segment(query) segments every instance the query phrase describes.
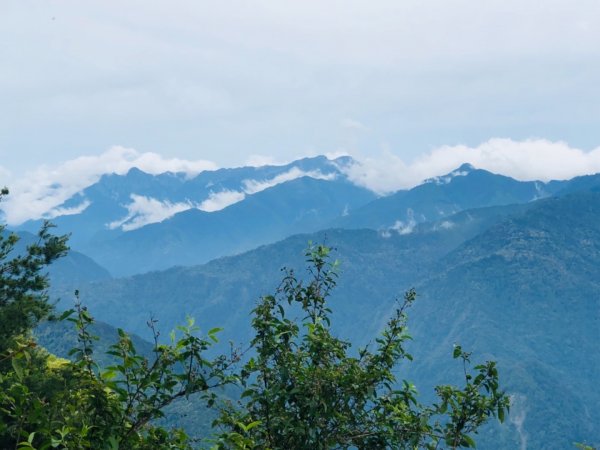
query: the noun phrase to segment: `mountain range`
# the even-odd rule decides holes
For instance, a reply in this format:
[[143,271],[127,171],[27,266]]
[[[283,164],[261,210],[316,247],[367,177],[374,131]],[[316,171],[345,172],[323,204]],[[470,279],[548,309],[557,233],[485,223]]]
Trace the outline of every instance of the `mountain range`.
[[[332,228],[358,229],[367,228],[388,232],[409,233],[417,223],[437,220],[463,210],[488,206],[525,203],[554,194],[566,188],[568,182],[524,182],[478,169],[466,164],[447,174],[427,180],[419,186],[383,197],[348,180],[345,168],[355,163],[349,156],[330,160],[322,156],[299,160],[284,166],[247,167],[203,172],[189,179],[185,174],[166,173],[152,176],[134,168],[125,175],[105,175],[96,183],[73,196],[53,210],[53,221],[61,232],[70,232],[72,248],[89,256],[116,276],[125,276],[182,265],[202,264],[220,256],[232,255],[297,234]],[[39,220],[25,222],[18,229],[32,232],[41,226]]]
[[[91,214],[94,198],[88,193],[89,206],[82,213],[57,218],[63,231],[68,224],[87,223],[104,229],[85,229],[88,237],[73,245],[110,268],[112,275],[130,275],[113,279],[91,260],[96,278],[76,277],[77,262],[53,273],[53,297],[62,299],[58,307],[67,307],[75,287],[97,319],[147,337],[145,323],[150,316],[159,319],[160,328],[167,332],[191,314],[204,330],[223,326],[222,339],[244,348],[251,339],[250,314],[259,296],[276,292],[284,266],[293,268],[304,277],[305,251],[309,241],[330,245],[341,262],[338,285],[330,300],[335,333],[350,338],[355,346],[368,345],[380,330],[404,291],[414,286],[420,296],[410,313],[410,331],[414,338],[409,347],[415,362],[400,367],[401,377],[415,381],[423,399],[432,401],[434,384],[459,381],[462,368],[452,364],[451,351],[456,342],[473,352],[473,360],[497,359],[503,384],[514,401],[507,425],[485,427],[477,439],[481,448],[570,448],[575,441],[592,443],[600,434],[600,398],[594,382],[600,377],[600,283],[600,176],[591,176],[547,183],[523,182],[465,165],[413,188],[383,197],[352,184],[343,173],[343,161],[332,162],[322,159],[304,161],[325,166],[304,166],[320,176],[302,175],[253,193],[223,209],[210,212],[191,207],[161,221],[130,230],[105,228],[112,215],[100,220]],[[191,181],[172,174],[156,177],[134,172],[122,177],[105,177],[125,183],[129,176],[144,178],[151,186],[158,179],[184,184]],[[233,184],[221,184],[232,190],[239,189],[249,175],[244,174]],[[190,197],[164,197],[160,200],[174,204]],[[123,197],[132,196],[133,188],[123,188]],[[273,178],[291,169],[269,174]],[[159,195],[149,189],[143,195]]]
[[[184,174],[167,173],[159,175],[151,175],[134,168],[125,175],[105,175],[96,183],[73,196],[55,210],[69,213],[52,218],[59,232],[71,232],[71,247],[91,257],[115,275],[128,275],[170,267],[174,265],[203,263],[220,256],[242,252],[264,243],[273,242],[299,232],[314,231],[323,228],[335,218],[344,215],[376,198],[374,193],[349,182],[341,168],[352,161],[346,157],[330,160],[324,157],[302,159],[284,166],[247,167],[203,172],[189,180]],[[41,221],[25,222],[19,229],[29,231],[38,230]]]

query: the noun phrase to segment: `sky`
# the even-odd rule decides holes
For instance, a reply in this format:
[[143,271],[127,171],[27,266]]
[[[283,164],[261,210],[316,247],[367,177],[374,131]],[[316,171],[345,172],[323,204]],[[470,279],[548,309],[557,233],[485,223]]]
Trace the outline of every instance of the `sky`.
[[[423,177],[439,174],[456,162],[469,162],[521,178],[551,179],[598,171],[600,140],[600,3],[596,0],[488,0],[270,1],[140,0],[1,0],[0,5],[0,177],[9,185],[39,193],[54,182],[92,180],[91,172],[123,170],[141,158],[152,171],[177,167],[191,169],[284,162],[303,156],[321,154],[350,154],[362,163],[354,175],[357,181],[383,193],[413,184]],[[82,159],[96,165],[78,173]]]

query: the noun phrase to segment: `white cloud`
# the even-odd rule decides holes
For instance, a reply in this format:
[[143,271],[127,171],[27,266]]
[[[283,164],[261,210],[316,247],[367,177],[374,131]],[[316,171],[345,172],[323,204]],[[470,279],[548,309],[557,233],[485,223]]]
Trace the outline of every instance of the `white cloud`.
[[215,169],[214,163],[202,160],[192,161],[175,158],[166,159],[155,153],[148,152],[142,153],[132,149],[121,147],[113,147],[99,155],[83,156],[70,160],[55,166],[42,166],[11,182],[9,186],[11,193],[0,206],[5,214],[6,220],[10,225],[17,225],[29,219],[37,219],[43,217],[76,193],[99,180],[102,175],[108,173],[125,174],[131,167],[136,167],[150,174],[156,174],[168,171],[179,172],[185,172],[189,177],[204,170]]
[[336,173],[324,174],[318,170],[312,171],[304,171],[296,167],[292,167],[291,169],[272,178],[264,180],[260,180],[246,179],[242,181],[242,191],[232,190],[225,190],[218,192],[211,192],[208,198],[203,201],[197,208],[206,212],[213,212],[221,210],[245,199],[246,195],[252,195],[282,183],[296,179],[305,176],[311,177],[316,179],[331,180],[336,177]]
[[113,2],[64,0],[59,2],[41,2],[33,11],[26,2],[10,1],[0,17],[1,40],[17,44],[0,46],[0,93],[4,107],[0,113],[0,132],[3,136],[3,164],[15,171],[29,152],[41,159],[88,145],[97,146],[109,139],[121,139],[195,158],[200,142],[225,164],[239,164],[251,152],[277,154],[278,161],[305,148],[330,149],[352,139],[337,129],[342,118],[347,126],[358,118],[372,130],[360,137],[372,147],[385,140],[414,154],[440,143],[479,139],[484,129],[492,136],[502,132],[517,138],[533,135],[576,139],[588,148],[596,134],[600,90],[596,89],[600,65],[600,9],[596,0],[444,1],[419,2],[390,0],[333,2],[310,0],[302,2],[208,2],[147,0],[141,12],[138,2],[121,2],[117,9]]
[[468,175],[470,172],[470,170],[456,170],[452,172],[443,176],[439,176],[428,179],[427,181],[440,185],[451,183],[454,178]]
[[460,146],[442,146],[409,162],[387,150],[379,158],[355,156],[356,163],[343,169],[351,181],[380,193],[387,193],[413,187],[426,179],[448,173],[465,163],[469,163],[476,167],[522,180],[535,180],[548,181],[554,179],[569,179],[576,176],[596,173],[600,172],[600,147],[588,152],[571,147],[567,143],[559,141],[555,142],[542,139],[530,139],[521,141],[499,138],[493,138],[476,147]]
[[394,231],[401,235],[406,235],[412,233],[417,224],[417,223],[414,217],[414,212],[410,207],[406,213],[406,221],[398,220],[388,229],[388,232]]
[[395,231],[400,235],[406,235],[412,233],[416,225],[416,222],[412,219],[406,222],[402,221],[396,221],[392,227],[389,229]]
[[248,179],[243,181],[243,191],[247,194],[254,194],[256,193],[285,182],[306,176],[316,179],[327,180],[332,180],[336,178],[336,173],[324,174],[318,170],[312,171],[304,171],[296,167],[292,167],[291,169],[270,179],[264,180],[252,180]]
[[157,223],[169,218],[178,213],[194,208],[207,212],[213,212],[221,210],[244,199],[246,194],[233,190],[224,190],[219,192],[211,192],[207,199],[198,204],[190,201],[184,202],[172,203],[168,201],[161,201],[153,198],[133,194],[130,198],[134,201],[127,205],[128,213],[124,218],[113,222],[107,225],[111,229],[121,228],[124,231],[130,231],[152,223]]
[[60,207],[54,208],[45,214],[44,217],[50,219],[60,216],[73,215],[79,214],[89,207],[91,203],[89,200],[85,200],[80,204],[73,207]]
[[322,153],[331,161],[333,161],[337,159],[343,157],[350,156],[352,155],[348,152],[343,150],[337,150],[339,151],[328,152]]
[[111,170],[118,174],[125,174],[131,167],[136,167],[145,172],[151,174],[158,174],[166,172],[184,172],[189,178],[201,172],[207,170],[215,170],[217,167],[212,161],[200,160],[193,161],[176,158],[172,158],[166,159],[157,153],[149,152],[140,153],[132,149],[128,149],[121,147],[115,147],[109,151],[113,151],[117,154],[127,155],[125,160],[121,159],[117,170],[113,169]]
[[193,208],[193,204],[189,202],[172,203],[168,201],[161,201],[154,198],[133,194],[131,195],[132,203],[126,205],[129,213],[122,219],[112,222],[107,225],[109,229],[113,229],[120,228],[124,231],[130,231],[151,223],[155,223],[160,222],[180,212]]
[[[494,138],[473,147],[463,145],[439,147],[426,154],[408,161],[388,150],[377,156],[366,156],[354,155],[355,163],[337,168],[346,174],[350,181],[382,194],[413,187],[426,179],[449,173],[464,163],[521,180],[536,180],[567,179],[577,176],[600,172],[600,147],[588,152],[571,146],[564,142],[541,139],[517,140]],[[192,161],[175,158],[167,159],[155,153],[142,153],[122,147],[114,147],[99,155],[80,157],[52,167],[43,166],[8,184],[11,194],[0,204],[9,224],[15,225],[32,218],[51,217],[68,213],[76,214],[88,206],[84,203],[75,208],[58,209],[62,203],[76,193],[95,182],[105,173],[125,174],[131,167],[137,167],[146,172],[156,174],[167,171],[184,172],[191,176],[208,169],[214,169],[216,165],[207,161]],[[327,180],[335,178],[335,173],[323,173],[319,171],[304,171],[297,167],[292,168],[272,178],[260,180],[246,178],[239,190],[228,190],[212,193],[201,204],[181,203],[172,204],[146,202],[148,210],[145,214],[140,200],[131,207],[140,209],[138,219],[129,218],[131,226],[162,220],[175,212],[193,207],[209,212],[217,211],[244,199],[246,195],[251,195],[276,185],[305,176]]]
[[218,192],[211,192],[208,198],[203,201],[197,208],[206,212],[213,212],[221,210],[231,205],[243,200],[245,197],[245,193],[233,190],[225,190]]
[[282,183],[306,176],[311,177],[316,179],[331,180],[336,177],[336,173],[324,174],[318,170],[312,171],[304,171],[296,167],[292,167],[291,169],[272,178],[264,180],[260,180],[246,179],[242,181],[242,191],[230,190],[225,190],[218,192],[211,192],[208,198],[201,203],[198,208],[207,212],[213,212],[218,211],[238,202],[243,200],[248,195],[252,195]]
[[455,223],[445,220],[447,221],[443,221],[434,227],[434,230],[442,229],[445,230],[449,230],[455,227]]

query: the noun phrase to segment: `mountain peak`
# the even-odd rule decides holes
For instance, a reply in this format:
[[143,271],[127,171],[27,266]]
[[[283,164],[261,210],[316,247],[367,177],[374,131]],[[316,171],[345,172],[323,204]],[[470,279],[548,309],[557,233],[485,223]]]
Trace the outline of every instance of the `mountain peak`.
[[426,179],[423,183],[433,183],[438,185],[447,184],[451,182],[455,178],[461,176],[466,176],[477,169],[469,163],[465,163],[456,169],[444,175],[439,176]]
[[472,164],[468,163],[463,163],[459,168],[454,171],[455,172],[459,171],[460,172],[470,172],[476,170],[476,169]]
[[126,174],[126,177],[134,177],[145,176],[149,175],[149,174],[136,167],[131,167]]

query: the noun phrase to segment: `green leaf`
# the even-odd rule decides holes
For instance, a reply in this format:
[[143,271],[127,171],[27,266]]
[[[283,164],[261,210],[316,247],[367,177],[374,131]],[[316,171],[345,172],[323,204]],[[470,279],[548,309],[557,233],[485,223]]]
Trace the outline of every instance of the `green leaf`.
[[109,369],[110,370],[105,370],[101,375],[102,379],[105,380],[111,380],[115,378],[117,374],[115,370]]
[[462,349],[460,345],[454,345],[453,356],[455,359],[461,356],[462,352]]
[[20,361],[16,358],[12,358],[11,362],[13,369],[15,372],[19,381],[23,381],[23,368],[21,365]]
[[461,446],[471,448],[475,448],[476,446],[475,442],[471,437],[467,435],[463,435],[462,437]]
[[502,423],[504,422],[505,418],[505,414],[504,409],[502,405],[499,405],[498,408],[497,412],[499,421]]
[[224,328],[215,327],[208,331],[208,336],[212,341],[216,343],[218,342],[218,337],[217,339],[216,334],[224,330],[222,329]]
[[245,431],[248,431],[252,429],[261,424],[261,421],[254,421],[245,426]]
[[58,320],[61,321],[62,321],[71,316],[75,311],[74,309],[70,309],[65,311],[59,316]]
[[108,439],[109,447],[110,450],[119,450],[119,442],[116,437],[112,436],[111,435]]

